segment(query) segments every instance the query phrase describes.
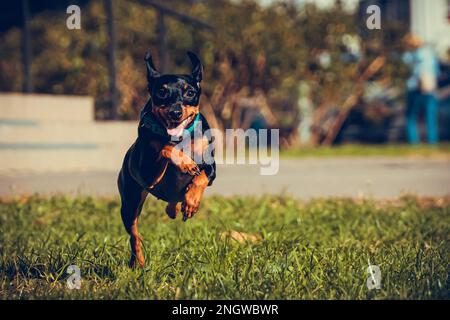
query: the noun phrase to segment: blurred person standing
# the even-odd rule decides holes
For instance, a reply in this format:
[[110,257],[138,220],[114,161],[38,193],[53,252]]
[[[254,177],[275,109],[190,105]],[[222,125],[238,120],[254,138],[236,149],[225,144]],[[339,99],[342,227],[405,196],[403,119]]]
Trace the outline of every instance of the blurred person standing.
[[439,66],[437,57],[431,48],[423,44],[422,40],[416,36],[408,33],[403,40],[405,46],[407,50],[403,56],[403,60],[410,70],[410,75],[406,82],[407,92],[406,118],[407,124],[407,136],[410,144],[416,144],[420,142],[417,126],[420,111],[425,108],[425,113],[427,129],[427,139],[429,144],[437,144],[439,139],[438,134],[438,103],[436,93],[437,80],[439,73]]

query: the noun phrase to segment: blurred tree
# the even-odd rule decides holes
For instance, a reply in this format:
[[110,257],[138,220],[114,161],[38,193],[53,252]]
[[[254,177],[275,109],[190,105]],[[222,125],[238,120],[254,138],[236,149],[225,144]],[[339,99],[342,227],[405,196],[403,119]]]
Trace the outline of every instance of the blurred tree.
[[[298,100],[298,89],[300,81],[306,81],[311,89],[311,100],[316,111],[326,106],[337,105],[344,102],[347,95],[352,89],[354,80],[377,54],[364,55],[360,64],[343,59],[345,37],[358,35],[358,25],[354,15],[343,10],[338,1],[334,7],[327,9],[318,9],[313,3],[298,7],[291,2],[277,2],[263,6],[252,0],[233,1],[229,0],[161,0],[151,2],[163,5],[179,13],[191,16],[212,26],[213,32],[166,16],[164,22],[167,29],[166,36],[168,57],[166,64],[169,72],[188,72],[190,67],[186,54],[187,49],[200,54],[205,65],[203,110],[216,126],[222,128],[238,127],[243,124],[242,109],[255,102],[271,120],[271,125],[280,128],[284,145],[289,145],[301,116],[296,105]],[[82,7],[82,30],[68,30],[65,26],[65,11],[44,11],[32,17],[30,26],[33,37],[33,64],[31,70],[36,92],[89,95],[95,97],[97,119],[105,119],[109,117],[108,46],[107,17],[103,3],[93,0]],[[117,71],[116,77],[119,94],[117,113],[120,119],[135,119],[147,99],[145,69],[143,59],[145,52],[150,51],[155,57],[157,68],[160,64],[157,53],[160,46],[158,32],[158,21],[156,9],[142,1],[110,1],[114,2],[117,49],[116,55]],[[0,35],[2,46],[0,53],[0,88],[4,91],[19,91],[22,80],[20,42],[21,29],[12,28]],[[372,36],[370,45],[390,37],[386,34]],[[394,76],[397,68],[388,62],[385,68]]]
[[22,31],[23,59],[24,76],[23,91],[27,93],[32,93],[33,89],[32,79],[30,70],[32,57],[31,54],[31,38],[30,25],[30,19],[29,0],[22,0],[22,11],[23,27]]

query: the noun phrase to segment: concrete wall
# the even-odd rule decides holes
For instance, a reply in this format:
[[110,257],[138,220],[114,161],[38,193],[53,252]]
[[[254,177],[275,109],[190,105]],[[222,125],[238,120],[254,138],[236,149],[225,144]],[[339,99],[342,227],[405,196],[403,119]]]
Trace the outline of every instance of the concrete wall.
[[13,170],[20,171],[68,171],[101,170],[119,170],[125,152],[137,137],[137,121],[126,122],[113,121],[109,122],[94,122],[94,100],[90,97],[62,96],[44,95],[0,94],[0,170],[4,172]]
[[76,96],[64,96],[40,94],[34,94],[26,95],[19,93],[0,93],[0,119],[3,120],[9,119],[20,120],[46,121],[92,122],[94,121],[94,101],[92,97]]

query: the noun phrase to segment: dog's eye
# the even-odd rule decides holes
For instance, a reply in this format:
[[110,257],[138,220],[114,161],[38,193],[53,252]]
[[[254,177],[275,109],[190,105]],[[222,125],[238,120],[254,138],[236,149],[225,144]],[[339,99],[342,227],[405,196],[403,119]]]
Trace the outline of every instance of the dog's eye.
[[169,92],[167,88],[161,87],[163,88],[160,88],[157,92],[157,96],[162,99],[164,99],[168,97]]
[[184,94],[185,97],[190,99],[194,97],[195,97],[196,92],[194,90],[190,89],[188,89]]

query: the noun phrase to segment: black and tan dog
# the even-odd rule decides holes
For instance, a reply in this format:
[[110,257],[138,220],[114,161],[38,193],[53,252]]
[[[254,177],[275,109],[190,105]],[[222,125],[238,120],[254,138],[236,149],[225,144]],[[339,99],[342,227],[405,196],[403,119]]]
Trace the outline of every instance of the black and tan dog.
[[[144,202],[149,192],[159,199],[169,202],[165,211],[173,220],[181,210],[185,221],[197,212],[205,188],[215,180],[216,168],[214,161],[201,161],[197,164],[193,159],[193,155],[200,155],[201,159],[206,149],[211,149],[211,137],[206,134],[210,128],[204,117],[199,113],[199,106],[203,68],[199,59],[194,53],[188,52],[189,57],[193,65],[192,73],[188,75],[165,74],[161,75],[156,69],[149,54],[145,58],[147,70],[148,90],[151,96],[141,112],[137,139],[126,153],[118,179],[118,185],[122,203],[121,214],[126,230],[130,235],[131,253],[130,267],[144,266],[144,257],[141,247],[141,240],[138,230],[138,219]],[[177,148],[177,144],[188,136],[190,138],[193,154],[187,154]],[[201,135],[193,134],[200,130]],[[209,156],[215,156],[213,150]]]

